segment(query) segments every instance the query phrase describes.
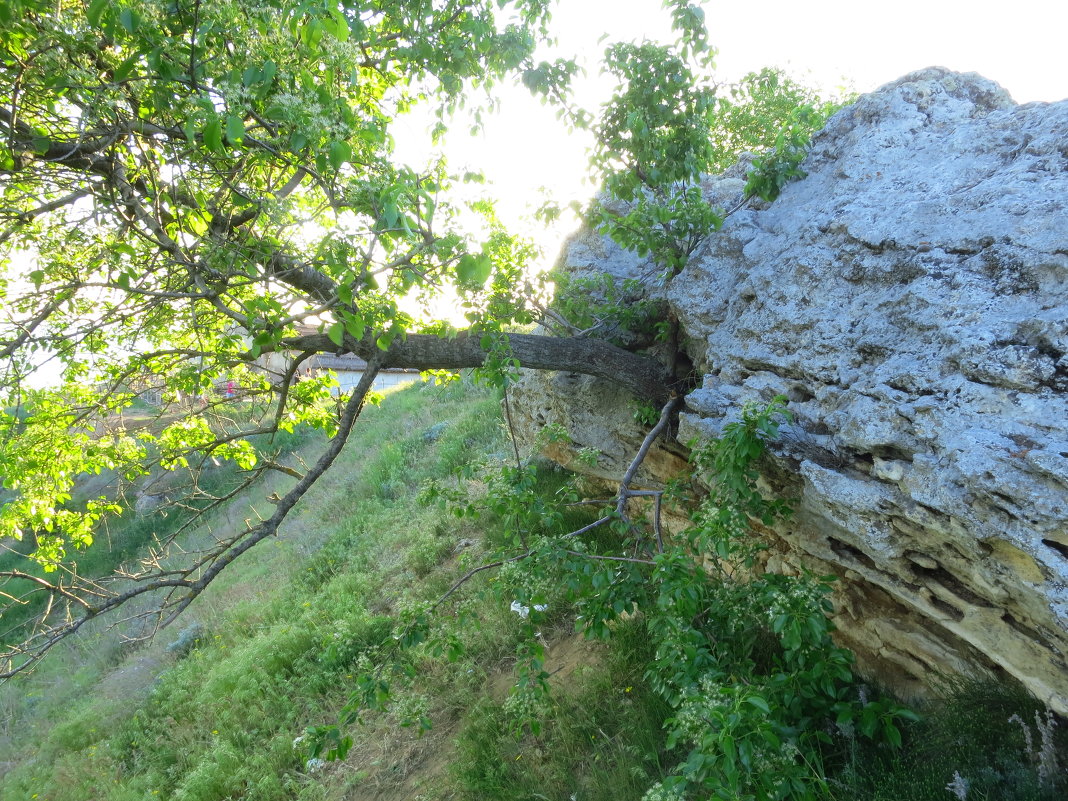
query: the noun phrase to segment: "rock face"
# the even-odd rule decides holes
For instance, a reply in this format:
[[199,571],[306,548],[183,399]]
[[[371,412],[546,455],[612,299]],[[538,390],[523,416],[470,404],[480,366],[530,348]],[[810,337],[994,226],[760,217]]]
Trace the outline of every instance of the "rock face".
[[[857,652],[861,667],[904,692],[921,692],[940,671],[1007,671],[1062,715],[1068,705],[1068,103],[1015,105],[1005,91],[983,78],[933,68],[908,75],[839,112],[816,138],[804,167],[809,177],[790,185],[774,204],[738,211],[660,294],[680,321],[685,351],[703,377],[681,417],[678,441],[714,436],[747,402],[786,394],[795,423],[785,428],[767,477],[772,488],[797,499],[797,516],[773,532],[770,568],[787,571],[803,566],[841,575],[837,620],[843,642]],[[616,476],[642,436],[622,401],[601,383],[561,375],[527,378],[515,401],[529,430],[545,421],[565,424],[577,443],[608,449],[599,474]],[[639,275],[648,267],[587,233],[572,242],[567,267]],[[707,184],[709,199],[728,208],[740,197],[744,169],[741,165]],[[668,452],[650,466],[649,480],[665,476],[677,464]]]

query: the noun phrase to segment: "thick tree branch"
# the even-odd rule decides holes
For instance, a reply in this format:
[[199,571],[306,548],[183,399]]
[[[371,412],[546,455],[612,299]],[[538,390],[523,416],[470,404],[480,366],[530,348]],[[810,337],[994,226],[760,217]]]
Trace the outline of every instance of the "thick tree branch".
[[[524,368],[573,372],[605,379],[628,389],[638,397],[662,404],[670,395],[675,380],[668,370],[656,360],[630,352],[602,340],[512,333],[501,335],[507,338],[512,354]],[[486,359],[480,335],[463,331],[453,338],[431,335],[412,334],[395,341],[383,355],[372,340],[358,341],[350,337],[345,338],[342,351],[353,353],[369,361],[374,357],[380,358],[383,368],[434,369],[462,369],[482,366]],[[339,348],[324,334],[282,339],[279,348],[297,351],[337,352]]]

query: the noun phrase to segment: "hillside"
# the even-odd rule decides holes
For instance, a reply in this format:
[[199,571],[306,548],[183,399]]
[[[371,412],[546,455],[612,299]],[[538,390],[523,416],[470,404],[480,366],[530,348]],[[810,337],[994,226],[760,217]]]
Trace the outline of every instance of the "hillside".
[[[671,708],[651,685],[652,644],[637,620],[620,624],[607,642],[588,641],[574,633],[576,610],[563,581],[551,582],[505,567],[464,584],[422,629],[418,617],[469,570],[505,548],[506,511],[428,501],[428,485],[484,497],[493,472],[510,454],[496,394],[462,385],[408,388],[368,411],[340,466],[305,501],[279,538],[243,558],[176,623],[145,647],[123,649],[115,631],[99,630],[65,644],[36,671],[0,687],[3,719],[0,799],[65,801],[146,799],[353,799],[629,799],[665,797],[649,787],[666,778],[686,752],[666,738]],[[1039,706],[1015,687],[960,682],[920,725],[904,722],[904,750],[869,742],[848,725],[833,727],[822,752],[826,763],[804,768],[827,777],[810,784],[811,798],[943,799],[956,771],[992,799],[1053,798],[1051,780],[1042,773],[1057,755]],[[531,466],[537,496],[548,500],[571,480],[564,472]],[[571,531],[593,518],[581,505],[552,521],[559,532]],[[535,598],[548,608],[523,617],[511,608],[515,598]],[[244,498],[218,514],[233,520],[250,513]],[[389,678],[391,699],[375,709],[374,696]],[[338,760],[322,759],[335,747],[348,752]],[[352,704],[360,696],[372,702],[361,710]],[[324,751],[312,757],[316,733]],[[1022,726],[1003,722],[1016,713]]]
[[[346,760],[321,765],[293,745],[307,726],[332,723],[353,691],[353,676],[366,662],[390,650],[395,618],[435,598],[492,542],[485,523],[459,521],[444,509],[417,503],[420,485],[430,479],[446,479],[459,468],[504,457],[505,451],[497,398],[472,388],[417,388],[389,397],[381,409],[370,409],[342,464],[304,504],[281,536],[262,552],[250,554],[153,643],[128,653],[116,645],[116,631],[98,631],[67,644],[34,674],[11,681],[0,690],[4,718],[1,799],[170,798],[405,798],[424,782],[443,797],[454,797],[440,785],[460,722],[479,730],[466,748],[492,748],[488,732],[508,724],[489,703],[505,699],[523,621],[505,606],[491,614],[483,630],[472,633],[464,661],[449,666],[425,653],[410,658],[424,675],[396,694],[393,710],[352,731],[357,741]],[[576,640],[563,608],[541,635],[550,646],[547,666],[580,695],[606,689],[605,668],[576,668],[598,649]],[[596,730],[613,732],[590,756],[613,762],[634,745],[614,740],[623,731],[654,741],[663,710],[648,698],[627,714],[615,709],[567,737],[596,740]],[[240,499],[219,515],[230,522],[250,513]],[[637,685],[641,668],[632,664],[621,672],[616,661],[613,670]],[[454,781],[483,785],[490,779],[472,775]],[[604,789],[620,786],[618,780],[605,773]],[[435,727],[421,734],[419,719],[426,717]]]

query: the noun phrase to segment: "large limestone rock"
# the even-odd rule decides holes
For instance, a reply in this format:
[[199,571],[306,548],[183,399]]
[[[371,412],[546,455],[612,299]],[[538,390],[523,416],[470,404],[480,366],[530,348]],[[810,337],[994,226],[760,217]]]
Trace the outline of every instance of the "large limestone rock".
[[[772,488],[798,498],[796,519],[767,535],[773,544],[769,567],[789,571],[804,566],[843,575],[836,623],[865,668],[905,692],[922,690],[940,671],[1008,671],[1059,712],[1068,712],[1068,135],[1068,103],[1016,105],[997,85],[980,77],[928,68],[890,84],[837,114],[817,138],[805,164],[809,177],[788,187],[774,204],[737,212],[661,293],[682,325],[685,349],[703,377],[682,415],[678,440],[714,436],[745,402],[786,394],[796,421],[786,428],[767,476]],[[567,376],[529,377],[517,399],[530,429],[540,421],[564,423],[580,444],[608,448],[598,472],[607,478],[625,464],[640,436],[622,402],[601,384]],[[571,268],[641,274],[647,267],[587,233],[571,244]],[[709,195],[726,207],[740,197],[742,167],[707,184]],[[646,478],[662,478],[676,463],[664,453]]]

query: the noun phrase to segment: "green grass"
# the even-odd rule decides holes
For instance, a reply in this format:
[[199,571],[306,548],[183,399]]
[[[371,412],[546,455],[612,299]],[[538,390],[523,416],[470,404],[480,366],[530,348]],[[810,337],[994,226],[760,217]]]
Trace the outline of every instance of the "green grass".
[[[181,622],[141,650],[123,649],[102,625],[57,649],[37,673],[0,687],[0,771],[0,801],[143,801],[147,800],[362,801],[385,797],[440,801],[499,799],[503,801],[636,801],[686,755],[665,747],[664,722],[673,713],[645,679],[653,648],[637,618],[618,625],[607,643],[583,643],[573,634],[574,614],[559,576],[542,575],[536,584],[518,568],[487,572],[468,584],[433,616],[424,644],[398,651],[403,615],[425,608],[489,552],[512,545],[494,514],[457,517],[446,507],[417,502],[425,481],[465,487],[476,497],[485,491],[476,471],[459,480],[453,474],[474,460],[506,463],[510,459],[496,394],[461,385],[407,388],[366,411],[334,469],[300,502],[281,534],[238,559],[186,613]],[[837,801],[954,801],[946,787],[956,771],[971,782],[970,801],[1053,801],[1059,791],[1039,786],[1034,755],[1026,753],[1021,728],[1007,719],[1018,713],[1039,742],[1032,715],[1041,706],[1012,685],[960,681],[947,685],[943,699],[923,706],[924,720],[904,728],[905,746],[900,752],[839,731],[826,751],[828,798]],[[304,746],[293,747],[308,727],[333,723],[354,695],[357,677],[377,664],[392,664],[392,703],[363,713],[346,760],[316,768]],[[540,624],[550,694],[514,689],[534,629],[508,609],[508,599],[520,595],[546,600],[551,608]],[[262,492],[207,518],[189,542],[245,514]],[[569,479],[558,470],[538,471],[536,495],[552,497]],[[550,523],[557,534],[589,522],[592,509],[580,506]],[[166,649],[194,621],[200,641],[186,653]],[[434,728],[421,735],[419,720],[430,717]],[[1063,730],[1057,729],[1057,747],[1064,765]]]
[[[1038,767],[1042,737],[1035,724],[1036,712],[1044,722],[1044,707],[1019,685],[1010,681],[977,680],[958,677],[945,681],[936,696],[917,706],[923,719],[906,727],[904,748],[897,751],[877,748],[849,739],[848,757],[838,771],[839,798],[878,801],[945,801],[957,798],[946,788],[958,774],[968,784],[968,801],[1058,801],[1065,796],[1064,772],[1068,758],[1068,733],[1063,726],[1054,728],[1051,744],[1059,762],[1056,782],[1041,782]],[[1021,724],[1009,720],[1015,716],[1027,724],[1033,744],[1029,751]]]
[[679,756],[665,753],[662,727],[671,710],[645,683],[643,673],[652,653],[639,625],[623,626],[608,645],[599,649],[591,665],[581,667],[529,713],[539,722],[537,735],[511,705],[484,696],[464,721],[452,770],[457,797],[498,801],[552,800],[621,801],[640,798],[653,781],[660,779]]
[[[282,540],[242,559],[186,615],[210,622],[202,645],[161,673],[147,704],[123,705],[101,697],[85,697],[39,727],[47,732],[37,744],[16,738],[14,743],[37,755],[5,777],[0,798],[72,799],[126,797],[224,798],[236,793],[249,798],[292,798],[301,784],[302,757],[291,745],[307,724],[332,720],[349,693],[355,662],[383,647],[394,629],[389,613],[407,603],[424,600],[438,590],[414,584],[415,577],[428,575],[452,553],[457,534],[437,510],[423,509],[413,502],[412,491],[426,478],[444,478],[473,454],[492,452],[502,441],[496,396],[456,387],[416,388],[389,397],[382,409],[369,408],[329,480],[300,505]],[[434,441],[422,435],[441,416],[451,421]],[[293,556],[303,561],[303,569],[293,569]],[[18,692],[18,683],[10,683],[4,692]]]

